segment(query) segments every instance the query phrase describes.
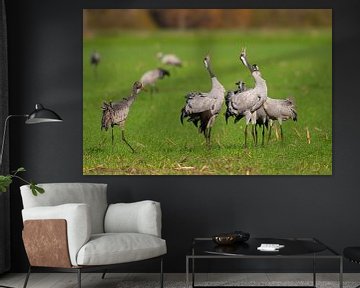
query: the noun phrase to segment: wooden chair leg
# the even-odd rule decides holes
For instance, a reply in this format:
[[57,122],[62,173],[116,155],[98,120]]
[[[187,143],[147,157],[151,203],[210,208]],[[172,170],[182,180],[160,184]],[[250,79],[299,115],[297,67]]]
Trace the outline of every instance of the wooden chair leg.
[[24,288],[28,287],[27,286],[28,281],[31,273],[31,266],[30,264],[26,277],[23,287]]

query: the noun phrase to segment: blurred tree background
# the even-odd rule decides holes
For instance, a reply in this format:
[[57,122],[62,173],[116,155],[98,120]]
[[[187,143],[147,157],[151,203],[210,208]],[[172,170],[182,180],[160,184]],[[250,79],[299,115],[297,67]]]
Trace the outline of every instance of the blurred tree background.
[[176,29],[180,30],[191,29],[225,29],[252,28],[277,28],[316,27],[331,27],[332,23],[332,13],[331,9],[157,9],[153,10],[141,9],[85,9],[83,12],[83,29],[85,36],[90,36],[100,30],[103,32],[107,30],[111,31],[125,29],[149,30],[150,29]]

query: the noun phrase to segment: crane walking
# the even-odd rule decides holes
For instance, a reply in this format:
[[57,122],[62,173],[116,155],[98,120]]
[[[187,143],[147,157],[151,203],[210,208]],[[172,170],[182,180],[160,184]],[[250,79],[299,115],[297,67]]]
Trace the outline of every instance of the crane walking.
[[271,136],[271,132],[274,120],[277,120],[279,124],[280,128],[280,137],[282,141],[284,137],[283,135],[282,122],[292,118],[293,121],[297,121],[297,113],[294,100],[289,98],[285,99],[276,99],[268,98],[263,105],[264,109],[270,120],[269,122],[270,128],[269,127],[268,143],[269,141]]
[[255,128],[257,116],[256,113],[258,109],[262,106],[265,101],[267,97],[267,86],[266,82],[262,77],[259,69],[257,65],[250,65],[247,60],[246,55],[246,51],[247,50],[243,49],[240,55],[240,59],[243,64],[249,69],[255,81],[255,85],[254,88],[242,90],[242,89],[235,91],[229,91],[226,97],[226,102],[227,110],[225,114],[226,121],[231,116],[235,117],[235,122],[239,121],[243,117],[245,117],[246,124],[244,133],[245,139],[245,147],[247,147],[247,133],[248,125],[251,124],[252,126],[252,134],[255,145],[256,143],[255,132]]
[[156,56],[161,62],[162,63],[166,65],[178,67],[182,67],[182,62],[180,58],[174,54],[165,54],[161,52],[158,52]]
[[157,86],[156,88],[155,84],[159,79],[163,79],[166,76],[170,76],[170,72],[167,70],[160,68],[156,68],[156,69],[145,72],[142,76],[140,80],[141,84],[142,82],[143,87],[150,86],[150,94],[152,95],[154,91],[158,91]]
[[117,125],[120,127],[122,135],[122,139],[129,148],[134,152],[136,152],[131,145],[127,141],[125,137],[125,123],[131,106],[135,100],[138,94],[141,90],[143,86],[141,82],[137,81],[133,84],[131,95],[129,97],[125,98],[121,101],[116,103],[109,102],[109,103],[104,102],[102,108],[103,112],[102,117],[101,130],[105,129],[106,132],[111,125],[112,131],[112,146],[114,142],[113,126]]
[[[211,129],[214,124],[215,120],[221,109],[224,101],[224,97],[225,89],[219,81],[211,69],[210,56],[206,56],[204,60],[205,67],[208,71],[211,79],[212,87],[210,91],[206,93],[204,92],[191,92],[185,96],[186,100],[186,104],[182,109],[180,119],[183,125],[183,119],[188,117],[188,122],[192,122],[199,130],[199,132],[204,134],[206,141],[206,144],[210,145]],[[198,125],[200,121],[200,127]]]

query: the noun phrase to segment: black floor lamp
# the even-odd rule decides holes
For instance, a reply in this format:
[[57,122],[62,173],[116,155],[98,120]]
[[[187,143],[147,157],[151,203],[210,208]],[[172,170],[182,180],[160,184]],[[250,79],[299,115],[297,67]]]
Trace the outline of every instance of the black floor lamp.
[[[2,166],[3,157],[5,142],[6,142],[7,128],[8,123],[11,118],[20,117],[26,118],[25,124],[34,124],[52,122],[50,123],[62,122],[63,120],[58,114],[51,110],[44,107],[40,104],[36,104],[35,106],[35,110],[30,113],[31,114],[10,115],[6,117],[4,125],[3,135],[1,148],[0,153],[0,169]],[[5,286],[0,284],[0,287],[8,288],[12,288],[13,287]]]
[[25,122],[27,124],[36,124],[50,122],[62,122],[63,120],[58,114],[51,110],[46,108],[42,105],[40,104],[36,104],[35,106],[35,110],[29,114],[9,115],[5,120],[1,149],[0,156],[0,168],[2,164],[2,162],[4,149],[6,136],[7,128],[8,121],[12,118],[18,117],[22,117],[27,118]]

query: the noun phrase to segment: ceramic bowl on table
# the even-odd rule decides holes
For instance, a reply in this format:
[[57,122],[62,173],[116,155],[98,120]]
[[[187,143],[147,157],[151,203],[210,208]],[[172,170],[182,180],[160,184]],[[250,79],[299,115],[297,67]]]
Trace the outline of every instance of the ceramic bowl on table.
[[221,245],[231,245],[237,243],[245,242],[246,241],[250,238],[250,234],[246,232],[240,231],[235,231],[233,232],[227,233],[223,233],[213,236],[212,239],[216,244]]

